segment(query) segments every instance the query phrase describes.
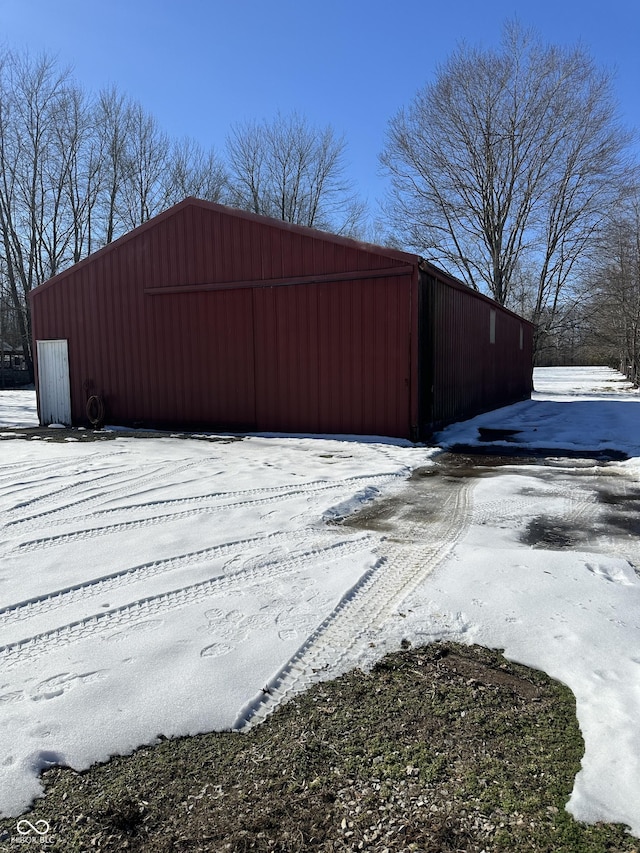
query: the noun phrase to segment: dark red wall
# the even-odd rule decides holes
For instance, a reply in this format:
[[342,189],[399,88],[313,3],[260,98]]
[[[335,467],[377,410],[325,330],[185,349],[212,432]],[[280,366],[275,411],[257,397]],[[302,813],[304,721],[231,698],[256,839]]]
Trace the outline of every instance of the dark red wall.
[[34,339],[68,339],[73,423],[86,423],[86,400],[92,393],[104,397],[108,423],[193,426],[274,431],[378,434],[410,437],[416,387],[411,354],[417,324],[411,296],[417,292],[417,259],[400,253],[376,251],[355,242],[189,199],[38,288],[32,297]]
[[[107,423],[291,432],[374,434],[414,438],[439,426],[530,395],[532,326],[415,257],[189,198],[36,289],[31,295],[34,339],[68,339],[73,423],[87,423],[86,400],[94,394],[104,397]],[[496,341],[489,342],[490,311],[496,310]]]
[[254,310],[256,337],[256,414],[260,429],[302,432],[350,433],[410,436],[411,335],[410,294],[412,278],[409,274],[390,277],[288,287],[258,288],[254,289]]
[[[530,397],[532,389],[532,362],[533,328],[531,324],[487,298],[432,268],[422,275],[420,286],[421,321],[420,338],[421,425],[426,433],[447,424]],[[494,341],[490,337],[492,311],[495,315]]]

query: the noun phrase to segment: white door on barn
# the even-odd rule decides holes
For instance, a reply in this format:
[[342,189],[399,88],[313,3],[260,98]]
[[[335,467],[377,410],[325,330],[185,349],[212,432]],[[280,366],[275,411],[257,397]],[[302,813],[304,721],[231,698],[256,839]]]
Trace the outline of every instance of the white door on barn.
[[68,350],[68,340],[37,340],[38,375],[38,392],[40,421],[43,426],[55,423],[71,425],[71,407]]

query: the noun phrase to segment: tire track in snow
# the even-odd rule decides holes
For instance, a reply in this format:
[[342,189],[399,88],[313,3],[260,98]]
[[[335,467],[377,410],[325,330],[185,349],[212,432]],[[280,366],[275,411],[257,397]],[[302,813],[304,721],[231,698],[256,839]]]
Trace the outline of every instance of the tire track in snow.
[[223,593],[264,584],[266,578],[271,579],[289,575],[320,560],[329,561],[371,548],[372,536],[366,534],[354,539],[350,539],[308,551],[285,559],[267,560],[255,566],[240,570],[230,575],[219,576],[155,595],[146,597],[109,610],[96,613],[69,623],[0,647],[0,664],[5,671],[22,665],[48,651],[53,651],[84,639],[101,636],[153,616],[173,611]]
[[[44,548],[126,531],[156,526],[163,523],[192,517],[199,514],[214,514],[233,510],[249,508],[271,504],[275,501],[292,499],[304,495],[338,490],[360,481],[366,482],[369,487],[374,484],[379,484],[400,476],[395,473],[370,477],[362,476],[329,483],[322,481],[317,485],[300,483],[295,489],[269,494],[264,497],[231,503],[197,506],[198,498],[176,499],[178,505],[197,503],[189,509],[178,512],[168,513],[144,519],[137,519],[99,527],[78,530],[68,533],[44,537],[18,544],[16,549],[23,553],[37,551]],[[113,511],[126,512],[128,508],[123,507]],[[254,491],[263,494],[266,489]]]
[[226,510],[265,505],[272,503],[276,498],[283,499],[299,496],[299,492],[231,504],[197,507],[179,512],[169,513],[144,519],[131,520],[101,527],[91,528],[29,541],[19,544],[16,548],[22,552],[29,552],[38,551],[44,548],[92,539],[99,536],[156,526],[167,522],[191,518],[195,515],[204,514],[215,514]]
[[[509,522],[530,519],[541,514],[541,506],[539,502],[547,500],[562,500],[564,505],[561,513],[554,513],[554,517],[574,523],[594,519],[598,512],[598,503],[593,491],[585,488],[579,484],[559,482],[559,478],[553,481],[552,487],[546,490],[529,494],[525,491],[520,492],[518,496],[510,495],[504,498],[487,501],[478,500],[473,510],[473,523],[480,524],[495,523],[496,518]],[[513,472],[515,476],[541,479],[548,483],[547,476],[531,470],[520,472]]]
[[[113,476],[113,472],[96,476],[93,472],[87,471],[81,473],[86,476],[86,480],[74,479],[73,484],[57,488],[29,499],[23,500],[5,513],[6,517],[19,516],[17,520],[7,522],[6,526],[35,519],[40,519],[50,514],[64,512],[67,506],[72,506],[92,498],[82,498],[64,506],[57,506],[52,510],[48,510],[28,516],[24,516],[24,511],[40,504],[54,503],[59,504],[60,498],[69,493],[73,493],[82,490],[82,486],[99,484],[102,480],[110,480]],[[53,477],[50,479],[66,479],[74,474],[68,474],[61,477]]]
[[[114,498],[128,495],[134,489],[139,489],[147,485],[157,485],[162,482],[162,472],[170,473],[172,476],[195,467],[202,467],[202,460],[194,460],[166,471],[165,466],[154,464],[143,465],[145,470],[132,477],[130,471],[111,472],[79,482],[77,481],[63,488],[25,502],[12,510],[8,515],[17,514],[19,509],[43,503],[59,503],[60,496],[72,492],[76,492],[83,486],[91,486],[102,480],[111,480],[115,477],[119,478],[114,487],[102,489],[100,493],[78,498],[62,506],[57,505],[52,509],[26,516],[21,512],[19,517],[7,523],[6,527],[19,526],[23,529],[35,529],[40,527],[43,519],[53,520],[60,515],[64,517],[67,512],[83,505],[95,503],[103,503]],[[77,517],[70,517],[71,521],[77,520]]]
[[[6,625],[32,618],[75,602],[81,601],[91,595],[103,594],[110,591],[164,574],[211,560],[243,553],[244,549],[283,542],[287,544],[298,541],[311,541],[325,532],[321,529],[305,528],[304,530],[276,532],[220,544],[184,554],[176,555],[165,559],[157,560],[131,567],[18,602],[0,608],[0,626]],[[232,576],[239,574],[237,570]]]
[[178,506],[194,503],[201,503],[213,500],[219,501],[258,495],[287,495],[291,493],[298,494],[305,492],[315,493],[338,488],[356,485],[363,481],[378,483],[401,476],[395,474],[387,474],[359,475],[334,481],[320,480],[292,483],[254,489],[219,492],[180,498],[152,501],[142,504],[133,504],[122,507],[109,508],[93,513],[87,517],[99,517],[127,510],[143,510],[149,507],[156,508]]
[[449,554],[468,526],[470,498],[473,481],[462,481],[443,505],[440,520],[427,524],[415,524],[403,527],[403,536],[385,539],[378,551],[380,559],[344,597],[335,609],[269,683],[261,693],[241,709],[233,726],[235,730],[247,731],[264,720],[284,701],[307,688],[315,682],[339,676],[354,662],[354,651],[366,637],[382,626],[401,603]]
[[48,459],[44,462],[35,464],[28,462],[3,464],[0,473],[0,488],[6,483],[12,486],[16,484],[16,478],[23,476],[31,478],[28,482],[35,484],[39,483],[40,481],[38,476],[40,472],[46,472],[50,478],[52,467],[55,467],[56,471],[68,469],[72,469],[77,464],[77,460],[68,459],[62,456],[54,459]]
[[[61,526],[71,523],[103,518],[117,513],[140,511],[198,504],[214,501],[222,508],[226,505],[219,502],[239,497],[249,497],[253,495],[271,495],[276,496],[294,494],[299,495],[302,491],[315,492],[351,486],[362,481],[377,483],[402,476],[394,473],[389,475],[381,474],[369,476],[361,475],[330,482],[323,480],[311,481],[301,485],[300,482],[256,489],[229,491],[222,491],[188,497],[149,501],[141,504],[130,504],[117,507],[111,507],[87,513],[80,516],[66,516],[67,509],[93,501],[111,499],[118,494],[115,490],[102,495],[81,499],[71,505],[62,508],[58,508],[24,518],[20,518],[7,522],[6,527],[27,531],[41,527],[42,520],[46,518],[51,526]],[[149,478],[149,482],[158,483],[156,478]],[[137,487],[145,483],[136,482]],[[182,469],[172,469],[173,473]],[[55,517],[62,514],[62,518]]]
[[[0,476],[0,498],[9,498],[16,493],[20,496],[20,502],[14,507],[8,508],[3,512],[5,516],[40,499],[42,495],[37,495],[32,498],[24,498],[25,490],[48,488],[52,484],[58,483],[62,480],[76,475],[73,462],[60,459],[55,459],[39,465],[16,464],[2,465]],[[60,490],[52,487],[47,496],[61,493]],[[52,474],[52,469],[57,472]]]

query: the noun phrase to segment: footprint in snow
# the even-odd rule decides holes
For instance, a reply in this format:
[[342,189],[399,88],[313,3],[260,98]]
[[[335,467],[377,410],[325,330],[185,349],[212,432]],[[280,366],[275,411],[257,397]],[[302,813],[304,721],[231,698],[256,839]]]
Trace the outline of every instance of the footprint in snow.
[[103,677],[102,671],[98,670],[79,674],[65,672],[57,674],[39,683],[31,693],[31,699],[35,701],[46,700],[52,699],[62,695],[66,691],[82,684],[89,684],[97,681]]
[[216,658],[224,656],[233,651],[233,647],[224,643],[215,643],[203,648],[200,652],[200,657],[209,657]]

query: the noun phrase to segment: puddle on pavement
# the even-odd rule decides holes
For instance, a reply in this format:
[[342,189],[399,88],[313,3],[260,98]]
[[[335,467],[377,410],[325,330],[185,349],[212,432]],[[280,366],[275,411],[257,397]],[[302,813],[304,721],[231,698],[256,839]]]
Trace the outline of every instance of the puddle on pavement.
[[587,544],[588,538],[586,531],[580,529],[563,519],[556,519],[546,516],[539,516],[529,522],[525,531],[520,538],[523,543],[534,547],[554,549],[576,547]]
[[625,481],[615,483],[617,488],[613,488],[608,484],[597,489],[597,499],[604,508],[603,517],[604,522],[619,533],[634,537],[640,537],[640,488]]
[[640,519],[638,516],[637,506],[633,511],[621,511],[606,513],[603,518],[607,525],[618,532],[634,537],[640,538]]
[[410,481],[426,477],[475,478],[494,475],[496,469],[507,466],[535,464],[540,461],[533,458],[517,458],[507,455],[494,455],[482,453],[477,454],[445,452],[435,457],[433,466],[416,469],[412,474]]
[[602,550],[603,545],[613,538],[619,541],[637,540],[640,535],[640,520],[629,515],[606,513],[597,520],[590,519],[588,525],[581,527],[569,521],[542,515],[531,520],[520,537],[521,542],[535,548],[552,549]]

